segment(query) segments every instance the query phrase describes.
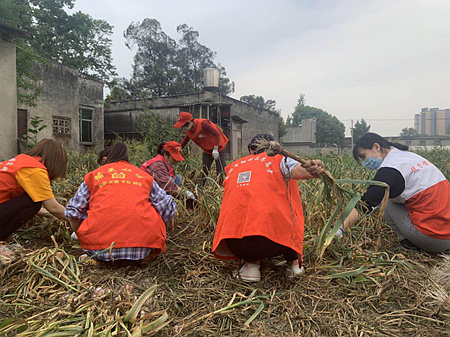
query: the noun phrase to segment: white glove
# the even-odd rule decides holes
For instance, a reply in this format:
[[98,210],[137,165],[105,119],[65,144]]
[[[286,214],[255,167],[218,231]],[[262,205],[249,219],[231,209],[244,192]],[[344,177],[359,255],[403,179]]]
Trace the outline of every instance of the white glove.
[[78,241],[78,238],[76,232],[73,232],[71,235],[71,239],[77,241]]
[[190,199],[194,200],[196,199],[194,194],[191,192],[187,190],[186,189],[185,194],[187,199]]
[[337,237],[335,238],[342,239],[345,233],[345,231],[341,228],[340,227],[338,231],[337,231],[335,236]]
[[217,149],[213,149],[212,154],[214,160],[217,160],[219,157],[219,153]]

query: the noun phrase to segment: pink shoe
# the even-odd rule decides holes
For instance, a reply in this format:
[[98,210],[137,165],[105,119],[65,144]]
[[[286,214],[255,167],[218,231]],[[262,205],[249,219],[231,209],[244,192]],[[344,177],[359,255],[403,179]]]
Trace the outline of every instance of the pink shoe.
[[261,279],[260,267],[259,264],[250,263],[246,262],[239,270],[239,272],[235,271],[234,270],[233,275],[235,278],[239,278],[241,279],[245,282],[259,282]]

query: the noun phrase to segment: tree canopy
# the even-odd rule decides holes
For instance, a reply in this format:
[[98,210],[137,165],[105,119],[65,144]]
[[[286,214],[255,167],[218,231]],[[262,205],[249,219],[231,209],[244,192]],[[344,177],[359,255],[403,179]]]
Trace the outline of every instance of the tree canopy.
[[17,68],[18,104],[33,105],[40,90],[32,71],[35,62],[45,62],[46,57],[77,69],[82,73],[94,77],[107,83],[116,75],[115,68],[112,63],[111,44],[112,26],[105,21],[92,18],[91,16],[80,11],[70,14],[69,10],[73,9],[75,0],[0,0],[0,20],[6,23],[29,32],[34,38],[27,40],[17,38],[12,41],[17,47]]
[[414,128],[410,127],[406,127],[401,130],[400,137],[411,136],[418,136],[418,133]]
[[141,22],[131,23],[124,33],[127,47],[131,49],[137,47],[134,60],[132,77],[127,85],[131,96],[144,98],[154,96],[172,95],[200,91],[203,87],[203,69],[208,68],[217,68],[219,72],[219,91],[226,94],[233,90],[233,84],[226,76],[225,68],[219,64],[214,63],[215,52],[198,42],[199,32],[185,24],[179,25],[176,30],[181,36],[178,42],[166,34],[162,29],[161,25],[156,19],[146,18]]
[[305,98],[304,94],[301,94],[293,113],[287,117],[287,126],[300,126],[303,119],[316,118],[316,140],[318,144],[334,143],[342,146],[344,144],[345,132],[345,126],[334,116],[321,109],[305,105]]
[[257,96],[253,94],[251,95],[246,95],[241,97],[240,100],[249,104],[265,109],[270,110],[275,112],[277,110],[275,109],[276,101],[274,100],[267,100],[267,101],[261,96]]
[[352,135],[354,143],[355,142],[365,134],[370,131],[370,125],[367,125],[366,121],[362,118],[361,121],[357,120],[353,128]]

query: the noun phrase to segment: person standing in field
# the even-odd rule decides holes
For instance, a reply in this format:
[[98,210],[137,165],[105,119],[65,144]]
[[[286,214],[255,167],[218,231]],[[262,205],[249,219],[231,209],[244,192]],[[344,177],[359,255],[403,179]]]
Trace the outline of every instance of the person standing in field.
[[99,159],[102,166],[86,175],[83,182],[74,196],[67,204],[65,214],[69,219],[72,228],[76,233],[81,246],[88,255],[94,255],[107,248],[114,242],[115,244],[111,252],[101,253],[94,258],[101,261],[135,261],[146,260],[166,250],[166,234],[165,223],[172,219],[176,211],[176,205],[171,196],[166,194],[154,180],[152,176],[143,172],[128,162],[127,148],[123,143],[117,143],[113,147],[104,150]]
[[60,205],[54,196],[51,187],[51,181],[65,176],[68,159],[66,152],[61,144],[49,139],[44,139],[34,146],[33,149],[25,154],[21,154],[11,159],[0,163],[0,240],[4,241],[19,228],[36,214],[40,215],[47,213],[41,209],[42,205],[49,212],[60,219],[69,221],[64,215],[64,206]]
[[194,119],[190,113],[186,112],[181,112],[178,116],[178,121],[174,125],[175,128],[180,128],[185,131],[186,135],[181,144],[181,148],[184,148],[188,143],[191,140],[199,146],[203,151],[203,166],[202,170],[205,178],[208,175],[213,161],[216,161],[216,171],[218,176],[224,172],[225,162],[225,157],[223,151],[229,140],[222,132],[217,125],[206,119]]
[[[396,143],[391,143],[376,133],[367,133],[354,144],[353,155],[356,161],[362,160],[365,167],[372,170],[376,170],[374,180],[383,182],[389,185],[389,200],[385,211],[384,218],[397,235],[402,246],[408,249],[417,250],[421,249],[432,253],[439,253],[450,249],[450,184],[438,168],[426,159],[414,153],[407,151],[409,147]],[[384,187],[370,186],[362,197],[362,206],[360,212],[370,213],[380,207],[385,191]],[[341,237],[355,223],[359,220],[358,210],[354,209],[344,223],[343,228],[338,231],[337,236]]]
[[[179,162],[185,160],[181,154],[181,145],[173,140],[168,142],[159,144],[157,150],[158,155],[141,165],[140,169],[152,175],[155,180],[161,188],[165,190],[167,194],[178,195],[182,192],[181,186],[182,180],[180,175],[176,174],[175,167]],[[196,199],[193,193],[186,190],[185,194],[188,199]]]
[[225,168],[226,177],[223,183],[224,192],[220,214],[213,241],[213,254],[220,259],[240,259],[246,261],[236,275],[246,282],[257,282],[261,280],[260,265],[260,260],[281,255],[287,260],[287,269],[286,274],[290,277],[301,275],[304,271],[302,264],[304,229],[304,219],[300,195],[297,180],[316,178],[324,171],[324,164],[319,160],[311,160],[307,165],[302,165],[295,160],[278,155],[271,157],[257,148],[258,139],[274,140],[273,136],[266,134],[259,134],[253,138],[247,148],[251,154],[234,162]]

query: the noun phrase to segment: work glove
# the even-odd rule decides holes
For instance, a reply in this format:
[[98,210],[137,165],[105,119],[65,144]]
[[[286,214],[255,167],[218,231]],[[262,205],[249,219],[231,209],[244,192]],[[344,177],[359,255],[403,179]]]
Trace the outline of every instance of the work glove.
[[336,233],[335,237],[339,239],[342,239],[345,233],[345,231],[341,228],[339,228],[339,229]]
[[186,189],[185,194],[187,199],[190,199],[194,200],[196,199],[194,194],[191,192],[187,190]]
[[219,157],[219,153],[217,149],[213,149],[212,154],[214,160],[217,160]]

